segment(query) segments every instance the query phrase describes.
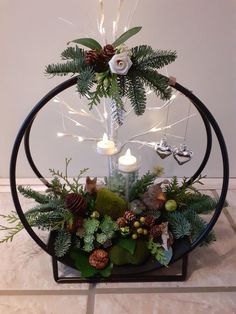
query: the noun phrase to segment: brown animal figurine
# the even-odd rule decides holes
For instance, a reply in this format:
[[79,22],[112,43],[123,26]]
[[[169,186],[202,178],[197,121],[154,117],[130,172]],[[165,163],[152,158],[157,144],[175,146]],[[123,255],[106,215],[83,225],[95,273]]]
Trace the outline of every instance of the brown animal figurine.
[[97,177],[96,177],[92,179],[88,176],[87,175],[86,180],[85,191],[91,195],[96,195],[97,191],[97,184],[96,186],[97,181]]

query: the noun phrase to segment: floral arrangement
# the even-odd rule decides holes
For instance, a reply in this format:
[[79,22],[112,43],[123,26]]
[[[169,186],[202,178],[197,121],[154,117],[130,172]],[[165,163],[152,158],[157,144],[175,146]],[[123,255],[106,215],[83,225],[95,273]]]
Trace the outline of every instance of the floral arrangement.
[[[87,98],[90,109],[99,103],[103,97],[111,98],[112,114],[109,138],[105,133],[102,139],[97,139],[97,153],[109,158],[114,168],[109,170],[109,176],[99,185],[96,178],[87,177],[86,182],[82,184],[81,179],[88,169],[81,170],[78,176],[70,180],[67,175],[70,159],[66,159],[66,173],[50,169],[52,179],[46,192],[40,194],[29,187],[18,186],[18,191],[27,198],[35,200],[36,205],[24,214],[30,226],[48,231],[55,236],[53,244],[55,256],[60,259],[70,259],[75,268],[79,270],[82,277],[110,277],[114,267],[138,266],[150,262],[159,266],[167,266],[172,261],[175,242],[186,238],[190,244],[197,239],[207,225],[201,216],[215,209],[217,201],[206,195],[200,193],[195,187],[195,183],[201,183],[202,176],[193,181],[184,178],[180,184],[175,176],[170,180],[160,181],[163,169],[158,167],[139,177],[138,172],[140,166],[136,157],[131,155],[129,148],[124,156],[117,157],[121,151],[117,144],[117,129],[114,125],[114,119],[118,124],[118,128],[123,122],[122,116],[125,111],[123,97],[128,97],[136,115],[142,115],[146,107],[146,93],[148,88],[162,99],[171,99],[170,79],[157,72],[158,70],[176,59],[176,52],[161,50],[153,50],[151,46],[143,45],[130,48],[123,43],[140,31],[142,27],[134,27],[123,34],[111,44],[106,44],[103,48],[96,40],[89,38],[81,38],[68,42],[76,45],[65,50],[60,54],[64,62],[46,66],[46,73],[53,75],[77,74],[77,92]],[[7,232],[0,242],[10,242],[24,227],[18,217],[14,213],[0,216],[8,222],[8,226],[0,225],[0,230]],[[161,142],[156,150],[162,159],[172,152],[169,147]],[[202,244],[209,244],[216,239],[214,233],[210,232]],[[77,45],[82,45],[90,49],[83,50]]]
[[[184,237],[188,238],[190,243],[195,240],[205,227],[206,223],[202,218],[202,214],[208,213],[215,208],[216,201],[209,196],[201,194],[194,186],[195,183],[201,183],[201,177],[190,183],[185,177],[180,185],[174,176],[170,181],[166,180],[156,183],[163,170],[158,167],[142,176],[134,179],[130,185],[128,201],[125,197],[125,175],[119,172],[106,179],[103,184],[97,185],[97,178],[86,177],[86,183],[82,184],[80,179],[88,169],[81,170],[77,178],[70,180],[67,176],[67,170],[70,160],[66,160],[66,174],[51,169],[52,179],[49,187],[45,193],[36,192],[29,187],[18,186],[18,190],[24,197],[36,200],[36,205],[24,214],[31,226],[56,233],[54,244],[55,255],[59,258],[69,257],[73,262],[74,267],[78,269],[84,278],[98,276],[107,277],[111,275],[114,266],[124,267],[129,264],[134,265],[140,265],[151,259],[158,264],[166,266],[171,262],[173,252],[172,247],[173,243]],[[11,241],[16,234],[24,228],[17,215],[13,213],[9,215],[0,215],[9,222],[10,226],[1,226],[1,230],[9,232],[0,242]],[[210,244],[216,237],[212,231],[205,239],[203,244]]]
[[[76,44],[75,47],[69,47],[62,52],[61,56],[64,63],[54,64],[46,66],[46,73],[54,76],[57,75],[61,76],[71,74],[78,74],[77,87],[78,93],[88,99],[90,108],[100,103],[102,97],[110,98],[115,102],[117,112],[116,117],[118,122],[121,123],[119,120],[120,113],[125,110],[123,102],[123,97],[127,97],[130,101],[132,107],[137,115],[141,115],[145,112],[146,104],[146,92],[148,88],[154,92],[162,99],[169,99],[171,96],[171,89],[169,86],[169,78],[159,74],[157,70],[167,65],[175,60],[177,55],[175,51],[157,50],[153,50],[151,46],[145,45],[136,46],[130,49],[124,44],[126,40],[140,31],[142,27],[134,27],[124,33],[111,44],[108,44],[103,47],[95,40],[91,38],[84,38],[73,40],[68,43]],[[79,48],[78,44],[91,49],[87,50]]]

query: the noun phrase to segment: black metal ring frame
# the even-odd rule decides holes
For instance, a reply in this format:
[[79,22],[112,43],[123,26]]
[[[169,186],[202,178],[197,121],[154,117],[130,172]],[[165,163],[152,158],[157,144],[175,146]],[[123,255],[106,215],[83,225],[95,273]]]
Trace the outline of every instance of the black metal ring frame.
[[[42,98],[35,106],[26,118],[21,127],[17,135],[12,152],[10,166],[10,179],[11,191],[15,208],[24,227],[29,234],[42,249],[55,258],[53,249],[44,243],[37,235],[29,224],[25,216],[20,203],[17,190],[16,181],[16,169],[19,150],[23,138],[24,136],[24,143],[25,151],[29,164],[36,175],[46,186],[50,186],[50,184],[38,170],[34,162],[31,154],[29,140],[30,142],[30,134],[33,123],[39,111],[54,97],[61,92],[69,88],[77,83],[77,77],[73,77],[57,86]],[[189,99],[198,111],[203,121],[206,131],[207,142],[205,155],[196,173],[190,178],[189,182],[198,177],[205,167],[208,161],[211,152],[212,140],[211,128],[213,129],[216,136],[217,137],[221,152],[223,165],[223,179],[221,191],[218,202],[213,215],[210,221],[204,230],[190,246],[184,255],[187,254],[199,245],[213,228],[220,214],[224,204],[228,188],[229,174],[229,165],[226,145],[220,129],[214,117],[203,103],[190,91],[178,83],[171,85],[171,86],[180,92]]]

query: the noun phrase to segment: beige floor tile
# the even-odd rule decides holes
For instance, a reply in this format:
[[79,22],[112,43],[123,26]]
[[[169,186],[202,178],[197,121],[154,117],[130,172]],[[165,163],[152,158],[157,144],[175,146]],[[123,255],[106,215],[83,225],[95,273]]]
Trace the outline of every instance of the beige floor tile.
[[[232,207],[236,208],[236,189],[234,190],[228,190],[227,197],[226,196],[229,206]],[[217,190],[218,195],[220,192],[220,190]]]
[[[74,285],[72,284],[60,285],[55,282],[52,275],[51,257],[45,252],[33,241],[25,230],[16,235],[13,241],[9,243],[4,243],[0,244],[1,267],[0,270],[0,290],[9,289],[13,290],[16,289],[43,289],[47,290],[54,289],[87,289],[89,284],[78,284]],[[13,208],[13,204],[9,193],[0,193],[0,202],[1,214],[9,214]],[[33,203],[32,200],[24,199],[23,205],[24,209],[30,208]],[[48,232],[37,232],[46,244]],[[0,218],[0,224],[5,224],[7,223]],[[1,230],[0,237],[1,239],[3,237],[3,233]]]
[[78,295],[70,296],[63,296],[65,295],[57,296],[48,296],[42,295],[40,296],[0,296],[0,313],[5,314],[68,314],[85,314],[87,306],[87,296],[76,296]]
[[189,314],[232,314],[236,313],[236,293],[165,293],[161,294],[136,294],[134,295],[130,294],[108,295],[96,295],[94,314],[112,313],[113,314],[141,314],[145,313],[150,314],[163,314],[167,313],[172,314],[180,314],[184,313]]

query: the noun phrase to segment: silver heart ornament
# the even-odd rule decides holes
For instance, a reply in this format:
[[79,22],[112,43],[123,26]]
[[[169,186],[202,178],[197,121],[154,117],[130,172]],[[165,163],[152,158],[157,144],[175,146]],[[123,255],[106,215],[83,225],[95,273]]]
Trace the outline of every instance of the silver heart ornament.
[[193,155],[193,151],[189,150],[186,144],[182,144],[184,145],[180,145],[180,148],[176,148],[173,153],[174,159],[179,163],[177,164],[182,165],[188,162],[192,159]]
[[171,146],[168,144],[167,143],[166,139],[162,138],[164,139],[161,139],[159,143],[156,143],[155,148],[156,153],[160,156],[161,159],[163,159],[167,157],[172,154],[173,150]]

